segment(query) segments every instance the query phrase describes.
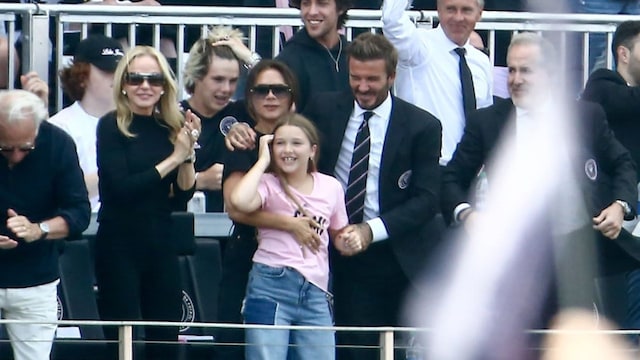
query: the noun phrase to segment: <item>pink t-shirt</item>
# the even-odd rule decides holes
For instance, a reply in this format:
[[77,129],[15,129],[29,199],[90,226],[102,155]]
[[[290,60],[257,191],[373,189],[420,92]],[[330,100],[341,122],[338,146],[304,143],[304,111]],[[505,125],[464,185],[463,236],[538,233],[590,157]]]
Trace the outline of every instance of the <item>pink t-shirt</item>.
[[[298,200],[308,213],[313,216],[323,227],[318,231],[323,244],[319,251],[315,254],[305,247],[304,252],[290,233],[284,231],[266,228],[258,228],[258,248],[253,257],[254,262],[276,267],[288,266],[297,270],[310,282],[327,292],[329,275],[328,254],[329,236],[328,229],[340,229],[348,224],[348,220],[344,200],[344,190],[338,181],[332,177],[316,172],[312,174],[314,183],[312,192],[308,195],[300,193],[295,188],[290,188],[291,193],[297,196]],[[270,212],[292,216],[302,216],[297,209],[295,204],[284,192],[277,177],[272,174],[263,174],[258,189],[262,202],[262,209]]]

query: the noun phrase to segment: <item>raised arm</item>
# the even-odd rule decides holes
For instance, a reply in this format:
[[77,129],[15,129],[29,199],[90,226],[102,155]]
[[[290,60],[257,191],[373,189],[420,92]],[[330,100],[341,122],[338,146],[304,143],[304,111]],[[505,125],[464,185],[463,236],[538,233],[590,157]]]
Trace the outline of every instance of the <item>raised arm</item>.
[[261,178],[270,164],[270,156],[269,145],[273,138],[273,135],[265,135],[260,138],[259,158],[253,166],[239,181],[231,193],[229,201],[232,207],[241,212],[252,212],[260,209],[262,203],[261,198],[258,192],[258,187]]
[[395,46],[398,51],[400,63],[405,63],[411,65],[415,65],[426,60],[428,54],[427,49],[418,37],[419,31],[416,26],[411,20],[405,10],[406,10],[409,4],[408,0],[384,0],[382,8],[382,12],[383,32],[386,38]]

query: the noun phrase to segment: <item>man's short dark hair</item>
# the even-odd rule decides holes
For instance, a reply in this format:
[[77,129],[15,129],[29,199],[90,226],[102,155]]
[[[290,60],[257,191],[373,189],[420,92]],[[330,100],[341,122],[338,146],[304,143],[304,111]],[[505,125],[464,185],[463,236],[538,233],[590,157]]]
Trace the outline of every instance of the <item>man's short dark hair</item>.
[[385,61],[385,68],[388,75],[394,74],[398,61],[398,53],[392,43],[382,35],[368,32],[365,32],[356,37],[349,45],[347,49],[347,55],[349,59],[352,58],[359,61],[380,60],[380,59]]
[[[342,28],[345,24],[348,17],[347,13],[353,6],[353,0],[335,0],[336,5],[336,9],[338,12],[343,11],[343,14],[338,17],[337,26],[338,29]],[[300,5],[302,0],[289,0],[289,6],[295,8],[300,9]]]
[[630,50],[633,50],[633,41],[636,36],[640,33],[640,21],[625,21],[617,27],[613,37],[612,46],[611,50],[612,50],[615,65],[618,61],[617,48],[622,45]]

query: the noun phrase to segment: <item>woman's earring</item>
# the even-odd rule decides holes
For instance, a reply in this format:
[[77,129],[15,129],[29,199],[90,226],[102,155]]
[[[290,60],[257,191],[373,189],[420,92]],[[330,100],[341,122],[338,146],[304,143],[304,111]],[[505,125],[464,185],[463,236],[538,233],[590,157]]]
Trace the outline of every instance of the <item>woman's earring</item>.
[[160,94],[160,95],[164,95],[165,91],[163,89]]
[[123,90],[121,91],[122,95],[126,96],[127,95],[127,91],[125,90]]

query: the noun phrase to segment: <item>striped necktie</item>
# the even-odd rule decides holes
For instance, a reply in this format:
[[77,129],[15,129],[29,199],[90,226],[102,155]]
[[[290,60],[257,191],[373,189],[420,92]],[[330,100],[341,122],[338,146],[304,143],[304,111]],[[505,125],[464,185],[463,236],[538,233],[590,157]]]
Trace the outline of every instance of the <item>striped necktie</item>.
[[374,114],[371,110],[363,113],[363,120],[358,130],[355,141],[345,198],[347,213],[351,224],[361,223],[363,219],[368,167],[370,147],[370,135],[368,121]]

